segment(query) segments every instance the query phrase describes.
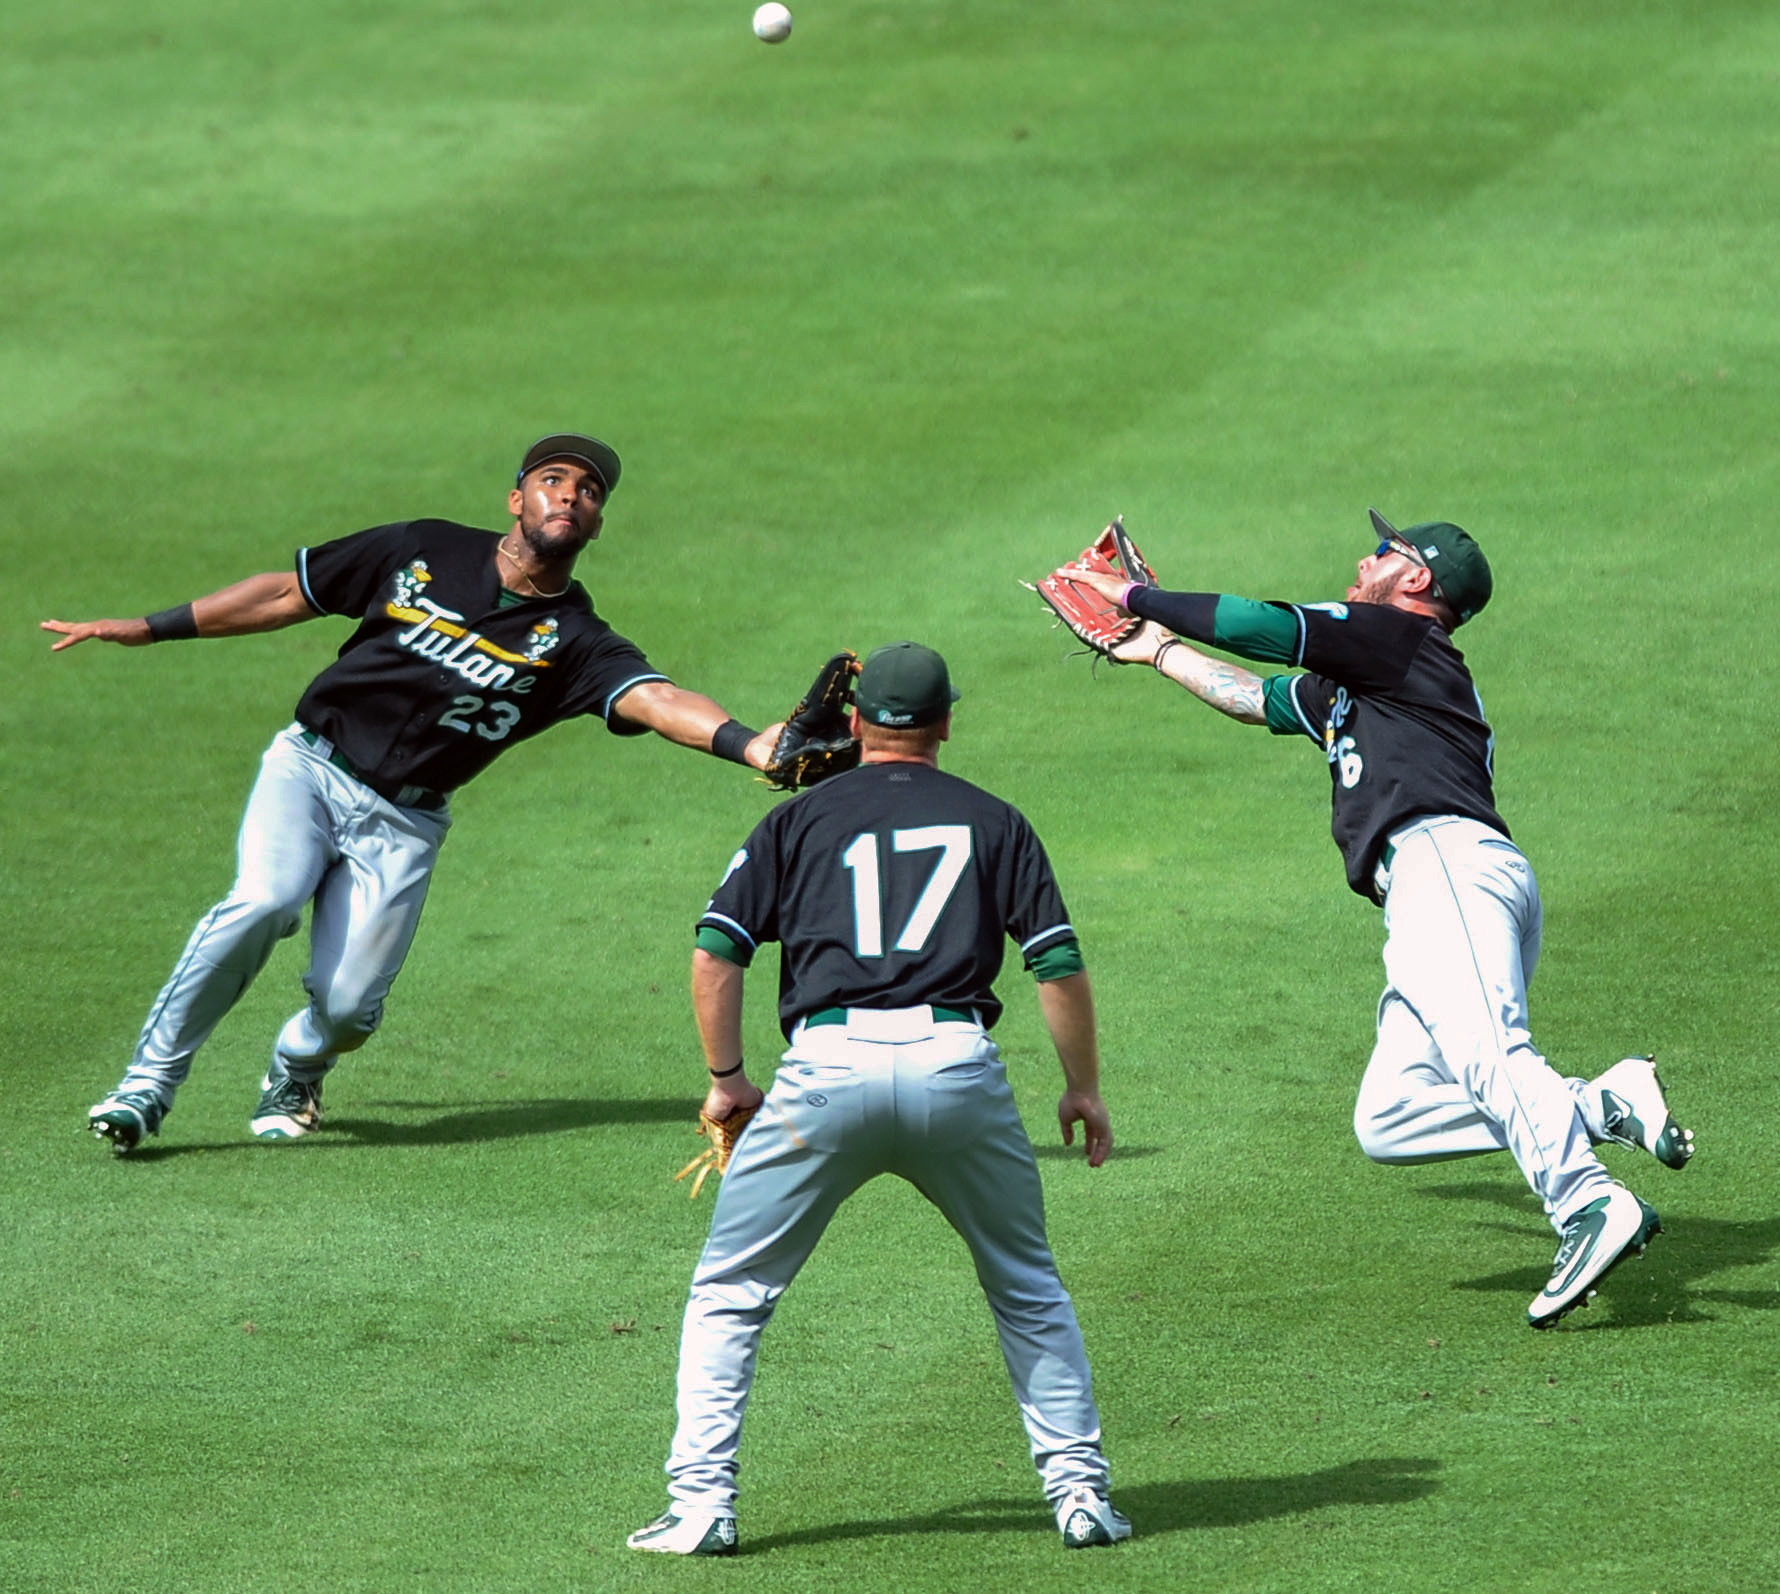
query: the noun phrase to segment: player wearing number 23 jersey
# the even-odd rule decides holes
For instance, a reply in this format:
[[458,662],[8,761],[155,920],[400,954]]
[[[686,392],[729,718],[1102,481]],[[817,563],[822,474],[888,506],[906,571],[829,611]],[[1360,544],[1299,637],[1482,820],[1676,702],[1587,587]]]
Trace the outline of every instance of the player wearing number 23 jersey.
[[[1691,1137],[1672,1121],[1650,1059],[1626,1058],[1593,1080],[1560,1077],[1537,1051],[1528,1027],[1527,987],[1540,951],[1543,910],[1531,868],[1496,809],[1493,788],[1493,736],[1453,631],[1484,607],[1493,588],[1489,567],[1475,541],[1450,522],[1426,523],[1400,533],[1374,510],[1378,545],[1362,559],[1343,603],[1263,603],[1226,594],[1169,592],[1099,577],[1081,578],[1150,623],[1114,654],[1124,662],[1145,662],[1231,718],[1310,738],[1325,753],[1332,779],[1333,829],[1351,889],[1384,907],[1386,985],[1378,1009],[1377,1041],[1361,1085],[1353,1124],[1364,1151],[1380,1163],[1416,1163],[1508,1149],[1562,1238],[1549,1282],[1528,1308],[1532,1326],[1546,1327],[1583,1302],[1609,1269],[1659,1231],[1656,1213],[1609,1175],[1592,1148],[1603,1140],[1642,1146],[1676,1168],[1691,1154]],[[1262,678],[1188,647],[1183,636],[1257,660],[1300,666],[1306,673]]]
[[514,744],[568,718],[595,715],[619,735],[652,730],[672,741],[762,768],[773,740],[731,720],[713,700],[675,686],[597,615],[571,572],[580,551],[597,536],[620,469],[617,453],[595,438],[558,433],[528,449],[507,502],[514,521],[505,535],[432,519],[391,524],[299,551],[293,572],[268,572],[148,619],[45,623],[65,647],[90,639],[125,644],[263,632],[329,614],[357,622],[335,661],[314,680],[265,755],[241,826],[235,886],[200,922],[147,1019],[122,1082],[88,1112],[91,1129],[124,1153],[158,1130],[196,1052],[312,902],[308,1003],[281,1028],[250,1126],[259,1139],[295,1139],[319,1126],[321,1080],[340,1055],[361,1046],[380,1024],[385,998],[412,942],[449,818],[449,795]]
[[[943,659],[909,642],[874,651],[860,674],[852,729],[862,742],[862,764],[770,812],[737,854],[698,926],[693,963],[694,1006],[712,1079],[704,1111],[717,1120],[757,1105],[725,1173],[684,1319],[667,1513],[629,1537],[633,1548],[687,1555],[734,1551],[738,1446],[759,1341],[767,1322],[840,1204],[866,1181],[889,1172],[919,1188],[968,1244],[994,1317],[1035,1462],[1066,1546],[1112,1543],[1131,1529],[1107,1498],[1107,1469],[1080,1328],[1048,1247],[1037,1167],[990,1031],[1002,1011],[992,987],[1010,938],[1033,975],[1068,1086],[1058,1108],[1066,1143],[1083,1124],[1091,1166],[1104,1160],[1112,1135],[1099,1094],[1093,1004],[1078,944],[1045,851],[1015,808],[936,766],[955,697]],[[761,944],[781,943],[778,1015],[790,1045],[765,1098],[740,1065],[743,972]]]

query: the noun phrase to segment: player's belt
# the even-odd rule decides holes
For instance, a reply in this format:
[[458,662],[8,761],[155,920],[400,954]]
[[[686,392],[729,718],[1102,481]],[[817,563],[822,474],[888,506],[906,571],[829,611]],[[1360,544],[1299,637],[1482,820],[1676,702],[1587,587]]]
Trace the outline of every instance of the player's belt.
[[[834,1006],[808,1014],[801,1020],[805,1027],[815,1027],[846,1024],[849,1008]],[[930,1009],[934,1022],[944,1022],[976,1024],[980,1021],[976,1012],[937,1005],[931,1005]]]
[[435,811],[445,808],[448,802],[447,794],[428,788],[410,785],[398,785],[366,775],[332,743],[318,733],[306,728],[299,732],[300,739],[307,745],[322,753],[330,764],[392,803],[425,811]]

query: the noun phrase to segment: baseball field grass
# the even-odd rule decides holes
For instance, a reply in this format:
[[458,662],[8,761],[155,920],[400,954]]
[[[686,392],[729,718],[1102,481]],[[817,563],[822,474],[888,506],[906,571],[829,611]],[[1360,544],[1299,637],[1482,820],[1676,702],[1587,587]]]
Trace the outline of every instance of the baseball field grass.
[[[74,0],[8,16],[0,59],[0,520],[7,594],[0,715],[0,1591],[109,1591],[1056,1590],[1461,1594],[1780,1587],[1780,1005],[1775,503],[1780,497],[1780,14],[1750,0],[1057,3],[1045,0],[806,0],[783,47],[751,38],[746,0],[378,0],[272,8],[209,0]],[[702,1078],[685,983],[692,922],[771,794],[731,765],[573,725],[517,749],[461,794],[423,927],[377,1037],[329,1077],[325,1130],[290,1147],[256,1145],[246,1128],[274,1029],[302,1000],[303,937],[285,944],[201,1057],[159,1139],[119,1160],[82,1133],[194,921],[226,888],[254,761],[347,629],[50,655],[38,619],[142,614],[288,561],[297,546],[422,513],[499,527],[510,470],[533,437],[570,426],[610,437],[627,472],[581,578],[658,665],[756,725],[780,716],[829,651],[914,636],[946,653],[963,695],[945,765],[1019,803],[1047,841],[1094,975],[1117,1150],[1099,1171],[1055,1143],[1059,1077],[1016,957],[999,1034],[1042,1163],[1052,1240],[1083,1320],[1129,1545],[1075,1557],[1056,1541],[962,1244],[910,1188],[874,1185],[845,1208],[768,1331],[743,1451],[742,1557],[712,1565],[631,1554],[623,1535],[660,1510],[679,1314],[710,1206],[677,1187]],[[1309,599],[1338,596],[1369,539],[1366,509],[1467,525],[1495,563],[1495,602],[1459,635],[1497,732],[1498,795],[1547,903],[1533,1031],[1564,1073],[1653,1050],[1700,1153],[1682,1174],[1613,1147],[1603,1159],[1662,1212],[1665,1233],[1556,1332],[1525,1328],[1555,1237],[1506,1157],[1400,1170],[1369,1165],[1349,1129],[1381,979],[1378,911],[1344,889],[1316,752],[1224,721],[1143,671],[1089,670],[1021,588],[1121,513],[1168,586]],[[763,1074],[777,1044],[770,957],[750,977],[746,1047]]]

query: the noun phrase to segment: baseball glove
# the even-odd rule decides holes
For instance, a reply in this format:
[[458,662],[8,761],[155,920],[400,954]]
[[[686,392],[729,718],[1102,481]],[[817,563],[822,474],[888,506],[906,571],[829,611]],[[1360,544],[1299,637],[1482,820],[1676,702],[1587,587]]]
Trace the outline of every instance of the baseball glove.
[[762,775],[768,785],[783,791],[802,789],[859,764],[860,745],[848,729],[855,679],[861,667],[857,656],[849,650],[835,654],[823,665],[811,687],[788,716]]
[[1033,588],[1069,630],[1095,653],[1117,663],[1112,650],[1136,634],[1146,622],[1123,611],[1093,589],[1064,579],[1067,572],[1094,572],[1149,586],[1157,585],[1155,575],[1123,527],[1122,517],[1118,517],[1073,561],[1052,572]]
[[718,1119],[701,1110],[698,1132],[712,1142],[674,1176],[676,1183],[697,1171],[688,1199],[697,1199],[706,1179],[713,1170],[721,1177],[726,1172],[733,1151],[743,1131],[758,1110],[758,1106],[734,1109],[726,1118]]

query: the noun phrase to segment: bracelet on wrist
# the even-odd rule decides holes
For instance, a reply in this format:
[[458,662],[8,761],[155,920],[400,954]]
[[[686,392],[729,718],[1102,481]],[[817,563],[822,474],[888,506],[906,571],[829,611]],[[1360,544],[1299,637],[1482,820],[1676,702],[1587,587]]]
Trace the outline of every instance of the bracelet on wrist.
[[1163,673],[1163,660],[1169,650],[1180,645],[1178,639],[1170,638],[1160,645],[1152,659],[1152,665],[1159,673]]
[[182,605],[156,612],[145,617],[152,642],[195,639],[199,636],[193,604],[189,602]]
[[746,748],[759,733],[731,717],[713,733],[710,749],[713,755],[740,764],[747,764]]
[[744,1060],[738,1059],[737,1063],[729,1068],[722,1070],[706,1069],[712,1079],[721,1079],[730,1077],[742,1071],[744,1064]]

